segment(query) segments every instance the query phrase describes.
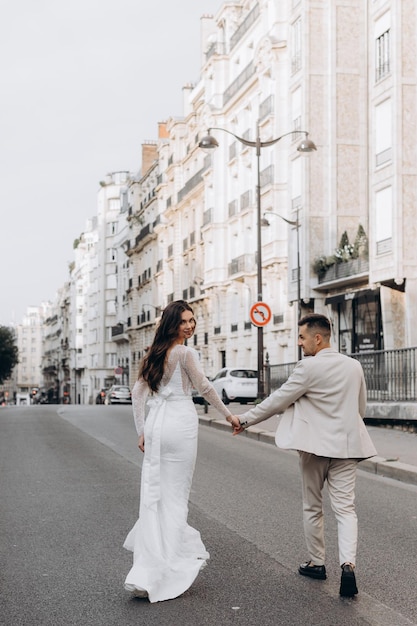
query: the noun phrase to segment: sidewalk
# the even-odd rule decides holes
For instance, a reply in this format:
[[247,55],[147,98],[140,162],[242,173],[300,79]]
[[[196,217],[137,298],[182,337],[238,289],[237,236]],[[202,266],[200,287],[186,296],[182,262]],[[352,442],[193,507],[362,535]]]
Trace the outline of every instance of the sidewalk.
[[[403,431],[398,428],[391,428],[366,425],[368,430],[379,455],[359,463],[359,469],[371,472],[378,475],[395,479],[404,482],[417,485],[417,433]],[[275,444],[275,432],[280,419],[277,415],[257,425],[249,428],[238,436],[245,436],[266,443]],[[204,406],[196,405],[200,424],[217,428],[230,432],[230,424],[222,419],[217,412],[210,405],[206,414],[204,410]],[[250,409],[251,405],[230,404],[230,410],[238,415]]]

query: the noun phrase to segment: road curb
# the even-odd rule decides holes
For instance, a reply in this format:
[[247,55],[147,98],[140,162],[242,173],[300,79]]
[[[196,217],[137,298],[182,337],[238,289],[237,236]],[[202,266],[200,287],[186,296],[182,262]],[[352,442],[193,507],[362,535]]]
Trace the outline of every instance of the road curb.
[[[417,467],[401,462],[397,459],[388,459],[380,456],[376,456],[360,462],[359,469],[384,477],[391,478],[408,484],[417,485]],[[248,428],[238,436],[247,438],[266,443],[275,445],[275,433],[258,428],[254,426]],[[219,430],[231,431],[230,424],[225,420],[220,420],[203,415],[199,415],[199,423]],[[286,450],[281,450],[277,448],[280,452],[289,452]]]

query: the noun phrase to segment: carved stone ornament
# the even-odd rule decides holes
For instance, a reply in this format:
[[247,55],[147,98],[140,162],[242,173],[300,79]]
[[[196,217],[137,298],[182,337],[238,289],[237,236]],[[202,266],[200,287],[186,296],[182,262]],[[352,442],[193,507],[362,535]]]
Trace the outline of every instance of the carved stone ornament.
[[275,60],[273,47],[271,39],[269,37],[265,37],[259,44],[256,51],[254,60],[256,69],[258,76],[267,72],[270,76],[272,73]]
[[202,108],[199,117],[199,121],[198,126],[205,131],[209,128],[216,126],[216,121],[211,107],[206,103]]

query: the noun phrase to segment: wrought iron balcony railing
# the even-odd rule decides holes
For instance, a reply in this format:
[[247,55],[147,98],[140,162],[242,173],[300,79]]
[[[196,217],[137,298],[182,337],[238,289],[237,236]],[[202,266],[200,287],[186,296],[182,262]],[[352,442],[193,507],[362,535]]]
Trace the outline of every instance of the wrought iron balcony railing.
[[339,263],[336,263],[328,268],[325,272],[319,274],[318,279],[319,284],[320,284],[352,276],[369,272],[369,259],[358,258],[356,259],[352,259],[348,261],[343,261]]

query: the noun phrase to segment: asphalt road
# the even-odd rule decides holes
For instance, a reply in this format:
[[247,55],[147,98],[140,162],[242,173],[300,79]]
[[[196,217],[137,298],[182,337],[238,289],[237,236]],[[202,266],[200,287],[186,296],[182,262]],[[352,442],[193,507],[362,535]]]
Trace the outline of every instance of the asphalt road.
[[199,529],[212,558],[189,591],[178,599],[151,605],[147,600],[133,599],[123,588],[124,578],[131,565],[131,555],[121,546],[137,515],[141,454],[138,450],[130,407],[35,406],[0,409],[0,558],[1,604],[0,623],[9,626],[161,626],[238,625],[250,626],[344,625],[399,626],[417,623],[417,487],[358,471],[357,500],[360,528],[360,538],[357,576],[360,595],[354,599],[340,599],[335,524],[326,502],[327,581],[308,580],[297,575],[297,565],[306,558],[302,528],[299,473],[296,456],[267,444],[240,437],[232,437],[217,429],[200,426],[199,453],[190,504],[190,523]]

